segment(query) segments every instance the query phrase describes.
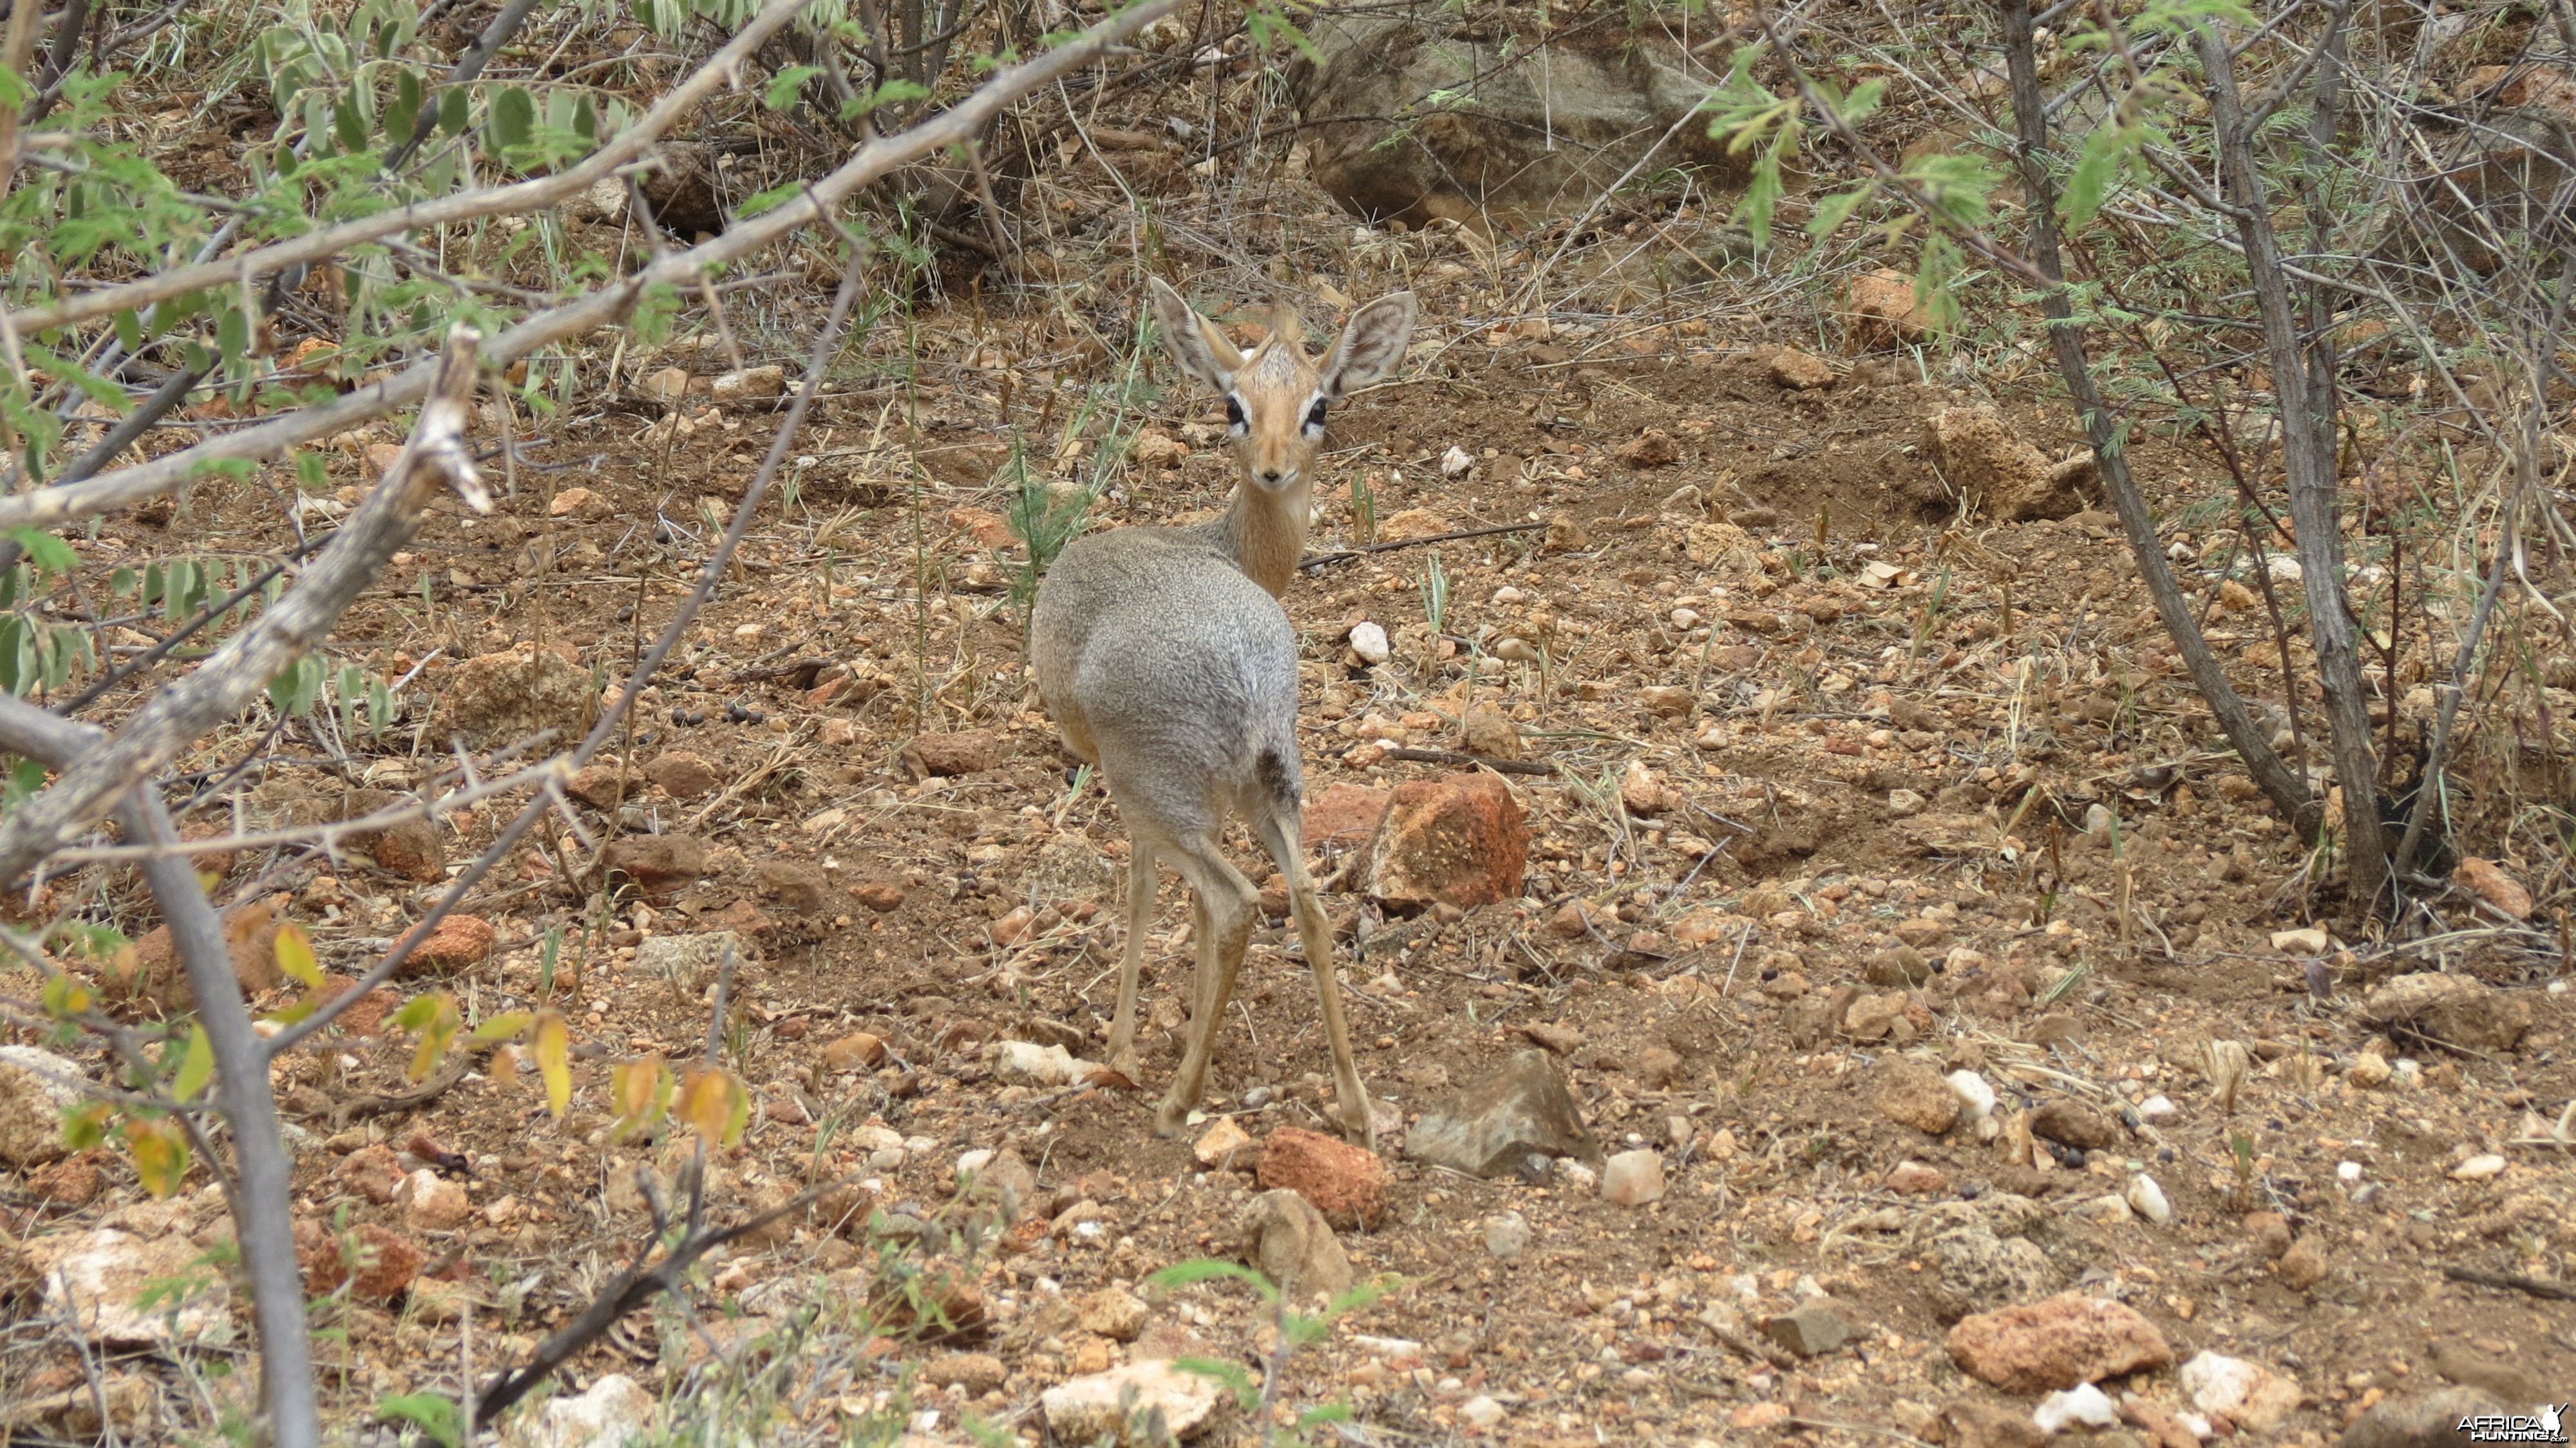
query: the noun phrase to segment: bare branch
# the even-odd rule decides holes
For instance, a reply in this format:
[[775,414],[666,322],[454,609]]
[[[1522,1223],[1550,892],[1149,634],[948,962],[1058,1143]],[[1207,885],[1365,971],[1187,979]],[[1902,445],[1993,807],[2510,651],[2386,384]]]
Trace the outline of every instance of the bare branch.
[[[696,247],[663,255],[615,285],[524,320],[495,337],[483,350],[488,365],[499,366],[623,318],[653,284],[694,285],[706,272],[757,251],[821,219],[832,206],[905,165],[973,138],[1006,107],[1024,94],[1090,62],[1125,36],[1178,7],[1180,0],[1152,0],[1096,26],[1077,41],[1003,72],[953,108],[897,135],[868,142],[851,160],[798,195]],[[297,444],[332,435],[428,396],[435,363],[422,363],[372,387],[79,484],[0,498],[0,528],[59,525],[140,501],[197,476],[211,460],[269,458]]]
[[479,512],[490,507],[461,435],[475,382],[475,334],[461,327],[451,337],[438,396],[425,409],[411,439],[346,527],[336,533],[299,584],[192,673],[154,694],[110,743],[88,753],[0,826],[0,879],[13,879],[33,867],[200,736],[250,703],[280,671],[321,642],[338,619],[411,539],[433,497],[443,488],[456,490]]
[[741,66],[809,0],[771,0],[710,60],[654,104],[630,126],[577,165],[545,177],[418,202],[321,229],[228,258],[165,270],[126,284],[85,292],[6,315],[6,324],[22,336],[139,309],[187,292],[235,286],[244,275],[261,276],[294,264],[319,261],[386,236],[429,229],[486,216],[540,209],[581,193],[644,155],[660,134],[720,87],[738,83]]
[[59,851],[47,861],[49,866],[135,862],[172,854],[188,857],[225,852],[303,845],[332,850],[347,837],[382,831],[411,821],[432,819],[470,807],[486,799],[530,789],[546,790],[566,781],[570,773],[558,756],[536,766],[492,779],[476,781],[431,800],[392,806],[347,820],[274,830],[220,835],[180,841],[168,845],[132,844],[75,848]]
[[[232,1217],[252,1291],[271,1440],[281,1448],[315,1448],[321,1437],[301,1270],[291,1229],[291,1163],[283,1142],[264,1051],[240,993],[223,927],[189,861],[175,853],[145,861],[142,871],[165,920],[216,1062],[219,1102],[231,1129],[235,1164]],[[153,787],[147,782],[129,793],[121,809],[128,834],[151,845],[175,844],[177,831]]]
[[[220,1105],[233,1132],[236,1172],[226,1178],[245,1266],[251,1280],[272,1438],[282,1448],[312,1448],[321,1441],[300,1272],[291,1231],[291,1166],[281,1139],[265,1053],[243,1002],[220,919],[208,901],[192,865],[173,848],[144,862],[143,873],[166,923],[216,1060]],[[13,697],[0,696],[0,747],[63,770],[108,738],[97,727],[56,717]],[[158,796],[149,785],[133,790],[119,806],[129,836],[149,846],[175,846],[177,832]]]
[[[576,771],[616,738],[639,693],[681,639],[722,578],[786,457],[840,342],[842,328],[855,301],[865,261],[864,249],[855,246],[830,314],[816,342],[803,383],[724,535],[702,567],[698,583],[653,645],[631,670],[615,701],[562,766]],[[393,976],[414,949],[518,843],[555,802],[551,791],[524,806],[477,858],[455,878],[436,906],[351,989],[269,1040],[271,1055],[283,1052],[330,1023],[342,1009]]]

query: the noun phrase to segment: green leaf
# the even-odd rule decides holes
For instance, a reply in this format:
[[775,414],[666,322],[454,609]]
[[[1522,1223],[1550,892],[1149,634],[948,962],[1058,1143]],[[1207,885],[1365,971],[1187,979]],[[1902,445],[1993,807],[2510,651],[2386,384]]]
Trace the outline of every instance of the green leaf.
[[439,97],[438,106],[439,129],[450,138],[462,135],[468,127],[470,116],[470,98],[466,88],[460,86],[446,88]]
[[424,96],[423,86],[419,74],[408,67],[399,67],[395,74],[395,95],[385,114],[386,134],[398,142],[408,140],[417,123]]
[[1840,193],[1827,196],[1818,202],[1807,226],[1808,234],[1819,238],[1829,236],[1843,226],[1855,208],[1874,194],[1877,188],[1874,182],[1862,182]]
[[68,574],[78,566],[79,556],[64,540],[47,531],[28,525],[9,530],[6,536],[19,545],[27,557],[39,570],[56,574]]
[[897,78],[844,102],[839,117],[844,120],[853,120],[886,106],[929,97],[930,92],[924,87],[911,81]]
[[117,312],[113,320],[116,335],[120,344],[128,354],[139,351],[145,341],[139,319],[132,309]]
[[272,677],[266,687],[267,694],[280,717],[291,716],[296,712],[293,707],[298,691],[301,660]]
[[1259,1386],[1245,1367],[1236,1362],[1199,1358],[1179,1358],[1172,1361],[1172,1366],[1182,1371],[1213,1379],[1225,1385],[1237,1398],[1247,1413],[1258,1406],[1260,1395]]
[[794,106],[804,85],[824,72],[820,67],[808,65],[795,65],[780,71],[770,79],[763,91],[763,103],[772,111],[785,111]]
[[1280,10],[1265,4],[1249,8],[1244,19],[1246,34],[1256,51],[1266,52],[1276,40],[1284,38],[1312,64],[1320,68],[1326,63],[1325,57],[1311,39]]
[[736,218],[747,218],[761,214],[790,199],[803,190],[809,184],[799,177],[760,191],[738,203],[735,209]]
[[26,630],[22,617],[14,614],[0,615],[0,691],[14,697],[22,695],[25,691],[19,663],[21,641]]
[[438,1394],[415,1393],[384,1398],[377,1404],[376,1415],[380,1421],[408,1423],[427,1435],[442,1448],[463,1448],[463,1415],[456,1402]]
[[1268,1300],[1276,1302],[1278,1291],[1265,1275],[1242,1264],[1212,1259],[1191,1259],[1173,1265],[1155,1273],[1147,1279],[1149,1284],[1167,1288],[1189,1285],[1198,1282],[1221,1278],[1243,1281],[1253,1286]]
[[493,97],[490,110],[490,126],[494,144],[505,153],[528,146],[533,139],[537,113],[534,98],[523,88],[509,86]]
[[2131,167],[2145,131],[2140,126],[2099,126],[2089,134],[2060,201],[2060,215],[2071,229],[2088,224],[2107,201],[2111,188]]
[[236,307],[225,309],[219,318],[216,329],[218,346],[224,364],[228,369],[236,366],[247,353],[250,337],[250,324],[246,313]]
[[1777,204],[1784,192],[1780,171],[1779,148],[1775,143],[1758,161],[1734,212],[1733,221],[1748,233],[1757,247],[1767,247]]
[[365,151],[368,137],[367,121],[352,97],[343,97],[334,108],[333,116],[334,135],[341,151],[354,156]]
[[212,1078],[215,1064],[210,1040],[203,1024],[192,1023],[190,1037],[184,1049],[170,1089],[175,1099],[184,1102],[194,1100]]
[[79,1102],[65,1109],[63,1115],[63,1136],[66,1147],[73,1151],[87,1150],[104,1142],[113,1111],[108,1102],[91,1100]]

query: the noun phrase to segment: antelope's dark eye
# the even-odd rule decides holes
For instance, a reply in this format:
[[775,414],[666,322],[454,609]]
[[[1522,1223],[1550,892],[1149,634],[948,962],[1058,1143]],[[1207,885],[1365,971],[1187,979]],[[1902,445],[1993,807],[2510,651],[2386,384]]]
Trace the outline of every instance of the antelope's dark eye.
[[1320,428],[1324,425],[1326,416],[1326,402],[1319,398],[1312,405],[1306,418],[1306,426],[1310,428]]
[[1246,415],[1240,402],[1236,397],[1229,395],[1226,399],[1226,413],[1229,426],[1239,429],[1247,425]]

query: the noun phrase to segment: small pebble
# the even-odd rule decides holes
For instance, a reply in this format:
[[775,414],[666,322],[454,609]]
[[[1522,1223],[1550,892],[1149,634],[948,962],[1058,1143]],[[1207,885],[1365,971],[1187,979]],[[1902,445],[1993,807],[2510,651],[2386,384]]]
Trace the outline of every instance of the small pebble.
[[2048,1393],[2034,1409],[2033,1418],[2042,1433],[2053,1436],[2071,1426],[2106,1429],[2118,1426],[2118,1409],[2100,1388],[2085,1382],[2071,1389]]
[[1960,1098],[1965,1108],[1965,1115],[1971,1122],[1983,1120],[1992,1114],[1997,1103],[1997,1096],[1992,1086],[1977,1072],[1963,1069],[1949,1073],[1948,1082]]
[[1622,1206],[1641,1206],[1660,1199],[1664,1195],[1665,1183],[1660,1155],[1654,1151],[1641,1149],[1622,1152],[1610,1157],[1601,1176],[1601,1193],[1605,1199]]

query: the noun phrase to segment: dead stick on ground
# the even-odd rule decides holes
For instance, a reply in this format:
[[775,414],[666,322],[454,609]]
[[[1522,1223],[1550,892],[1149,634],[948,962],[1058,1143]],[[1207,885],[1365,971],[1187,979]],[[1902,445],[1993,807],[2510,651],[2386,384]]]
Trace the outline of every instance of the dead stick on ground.
[[2514,1274],[2494,1273],[2463,1267],[2446,1265],[2442,1272],[2446,1279],[2487,1287],[2512,1290],[2548,1300],[2576,1301],[2576,1286]]
[[1556,772],[1555,766],[1548,763],[1491,758],[1441,749],[1396,748],[1387,750],[1382,758],[1393,760],[1488,768],[1500,773],[1534,776],[1549,776]]
[[334,1132],[344,1129],[350,1121],[402,1111],[427,1103],[451,1089],[463,1079],[471,1062],[471,1057],[461,1052],[447,1067],[419,1086],[405,1091],[356,1097],[334,1104],[329,1113]]

